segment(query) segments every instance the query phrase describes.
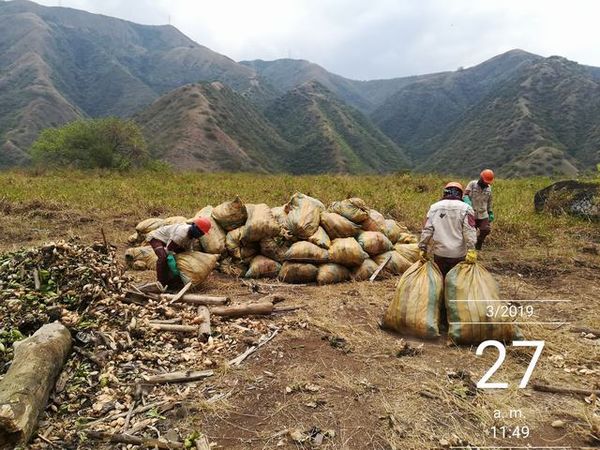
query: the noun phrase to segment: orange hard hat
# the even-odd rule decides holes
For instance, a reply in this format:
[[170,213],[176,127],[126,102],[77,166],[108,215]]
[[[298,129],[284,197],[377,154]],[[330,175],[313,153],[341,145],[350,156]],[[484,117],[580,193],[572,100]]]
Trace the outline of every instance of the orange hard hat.
[[464,190],[462,184],[459,182],[450,182],[448,183],[447,183],[444,189],[452,188],[452,187],[460,189],[461,192],[465,191]]
[[487,184],[492,184],[494,180],[494,172],[490,169],[486,169],[481,172],[480,176],[481,180]]
[[205,234],[206,234],[210,231],[211,227],[211,223],[209,219],[205,217],[201,217],[193,220],[193,223]]

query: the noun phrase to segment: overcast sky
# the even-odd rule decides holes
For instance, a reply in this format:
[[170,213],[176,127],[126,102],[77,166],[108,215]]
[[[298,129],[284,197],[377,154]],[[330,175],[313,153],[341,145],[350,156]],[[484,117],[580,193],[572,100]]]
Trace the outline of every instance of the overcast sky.
[[39,0],[43,4],[53,6],[67,6],[147,24],[171,23],[197,42],[236,60],[253,59],[274,59],[288,57],[311,60],[333,72],[355,79],[385,78],[455,69],[470,66],[510,49],[519,48],[545,56],[560,55],[584,64],[600,66],[600,1],[592,0],[310,0]]

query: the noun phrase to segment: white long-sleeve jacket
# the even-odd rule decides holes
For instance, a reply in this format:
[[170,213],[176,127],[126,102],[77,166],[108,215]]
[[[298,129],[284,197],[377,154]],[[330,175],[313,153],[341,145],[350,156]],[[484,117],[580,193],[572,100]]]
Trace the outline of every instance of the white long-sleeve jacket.
[[422,231],[419,247],[425,249],[432,240],[433,253],[438,256],[450,258],[460,258],[465,256],[468,250],[473,249],[477,238],[475,226],[475,216],[472,207],[460,200],[448,199],[444,199],[434,204],[430,207],[425,225]]

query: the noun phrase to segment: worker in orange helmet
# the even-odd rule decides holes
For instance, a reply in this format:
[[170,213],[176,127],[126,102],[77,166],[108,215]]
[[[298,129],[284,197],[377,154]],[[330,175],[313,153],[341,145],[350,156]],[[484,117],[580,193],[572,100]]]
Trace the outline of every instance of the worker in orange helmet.
[[480,174],[479,180],[470,181],[465,190],[463,200],[472,207],[475,212],[476,226],[479,232],[475,248],[480,251],[484,241],[491,231],[491,224],[495,219],[492,207],[492,190],[491,185],[494,180],[494,172],[490,169],[485,169]]
[[193,248],[193,241],[209,233],[211,226],[210,219],[203,217],[193,219],[191,224],[185,223],[163,226],[149,233],[147,240],[158,258],[156,265],[157,280],[164,286],[168,286],[171,290],[180,288],[182,284],[174,257],[174,254],[190,250]]
[[421,260],[428,260],[428,246],[431,244],[435,262],[444,276],[456,265],[462,261],[474,263],[477,257],[475,249],[476,235],[474,211],[469,205],[462,201],[463,193],[463,186],[457,182],[449,182],[444,188],[442,200],[435,203],[430,207],[418,246],[421,251]]

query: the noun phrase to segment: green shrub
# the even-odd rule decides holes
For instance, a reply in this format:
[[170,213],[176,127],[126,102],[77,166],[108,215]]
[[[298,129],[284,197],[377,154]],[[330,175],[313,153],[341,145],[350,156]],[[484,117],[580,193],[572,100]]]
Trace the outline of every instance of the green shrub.
[[31,147],[32,159],[37,166],[48,167],[105,168],[128,169],[135,167],[141,167],[147,164],[149,160],[149,154],[145,141],[139,128],[133,121],[128,121],[112,117],[107,118],[78,120],[57,128],[50,128],[43,131]]

